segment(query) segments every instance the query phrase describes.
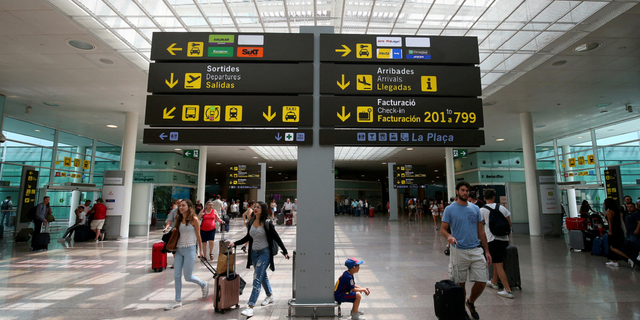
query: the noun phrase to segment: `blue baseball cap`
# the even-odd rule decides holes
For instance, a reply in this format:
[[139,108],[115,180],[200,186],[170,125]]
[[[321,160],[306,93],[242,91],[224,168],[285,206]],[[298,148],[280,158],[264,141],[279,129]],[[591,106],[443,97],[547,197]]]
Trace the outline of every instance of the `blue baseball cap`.
[[346,260],[345,265],[348,269],[350,269],[358,265],[360,265],[364,263],[364,260],[359,260],[355,258],[351,257]]

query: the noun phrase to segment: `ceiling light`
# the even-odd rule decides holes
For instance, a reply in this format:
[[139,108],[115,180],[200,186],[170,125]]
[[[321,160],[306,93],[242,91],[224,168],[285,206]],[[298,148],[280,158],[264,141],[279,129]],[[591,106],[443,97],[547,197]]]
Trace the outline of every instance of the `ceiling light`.
[[36,129],[33,131],[40,132],[42,131],[38,129]]
[[59,106],[58,104],[54,103],[47,102],[43,102],[44,105],[55,107]]
[[438,172],[437,168],[436,170],[435,168],[434,172]]
[[565,60],[558,60],[560,61],[553,62],[552,65],[554,66],[558,66],[566,64],[568,62]]
[[272,166],[268,166],[269,169],[272,169],[274,167]]
[[216,165],[220,165],[222,164],[218,162],[217,164],[216,162]]
[[79,40],[74,40],[70,39],[66,41],[69,45],[75,48],[83,50],[91,50],[95,49],[95,46],[92,44]]
[[498,103],[497,101],[491,101],[483,103],[483,106],[492,106]]
[[437,176],[435,177],[439,179],[441,177]]
[[183,150],[179,148],[176,148],[174,150],[179,151]]
[[545,151],[549,150],[549,148],[543,148],[540,150]]
[[258,157],[254,156],[255,157],[251,157],[254,159],[258,159]]
[[381,164],[385,165],[388,163],[384,162]]
[[415,149],[413,148],[408,148],[405,150],[409,151],[413,151]]
[[591,42],[580,45],[576,47],[575,47],[574,51],[577,52],[586,52],[591,51],[601,46],[603,43],[599,41],[594,41],[596,42]]
[[109,127],[107,128],[119,128],[117,127],[119,126],[110,124],[105,126]]
[[281,175],[283,173],[278,173],[278,175]]
[[612,103],[610,102],[606,102],[608,103],[604,103],[596,105],[596,107],[602,108],[600,107],[606,107],[612,105]]
[[583,136],[579,136],[576,138],[581,139],[583,138]]
[[497,141],[502,141],[506,140],[502,138],[498,138],[498,139],[495,140]]
[[102,58],[98,60],[104,64],[110,65],[114,64],[114,61],[107,59]]
[[213,180],[218,181],[217,177],[216,179]]

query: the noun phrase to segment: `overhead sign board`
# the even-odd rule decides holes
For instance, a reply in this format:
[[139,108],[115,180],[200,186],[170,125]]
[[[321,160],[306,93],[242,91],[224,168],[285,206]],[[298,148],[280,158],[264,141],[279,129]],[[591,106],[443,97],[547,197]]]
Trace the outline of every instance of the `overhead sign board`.
[[348,95],[379,95],[428,96],[449,96],[476,97],[481,95],[480,68],[472,66],[444,66],[406,65],[376,65],[354,64],[321,64],[320,69],[320,93],[325,94]]
[[320,61],[325,62],[348,62],[371,63],[414,63],[427,64],[431,63],[450,64],[479,64],[478,38],[474,37],[422,36],[359,35],[329,34],[321,34],[320,39]]
[[466,146],[467,147],[477,147],[483,145],[485,141],[483,130],[463,129],[442,129],[420,130],[346,130],[320,129],[320,145],[353,146],[414,146],[418,147],[423,146],[454,147]]
[[254,145],[284,146],[312,145],[312,129],[236,129],[189,129],[165,128],[163,129],[144,129],[143,144],[150,144],[201,145],[213,146]]
[[423,178],[427,177],[427,165],[396,165],[394,168],[394,172],[395,178]]
[[211,33],[205,32],[201,33],[195,32],[154,32],[152,40],[151,60],[160,61],[222,61],[226,60],[261,61],[313,61],[313,34],[283,34],[269,33],[265,34]]
[[252,171],[260,172],[261,170],[261,166],[259,165],[234,165],[228,167],[228,171],[233,172]]
[[410,97],[379,97],[320,97],[320,120],[321,126],[383,128],[417,127],[422,128],[483,128],[483,117],[482,100],[477,98]]
[[214,63],[151,63],[149,71],[148,92],[157,93],[188,93],[192,94],[231,93],[266,93],[271,94],[284,93],[288,94],[305,93],[313,93],[313,68],[310,63],[272,64],[259,64],[228,62],[216,62]]
[[240,96],[218,95],[148,95],[145,119],[145,124],[151,126],[175,127],[181,126],[216,127],[268,127],[311,126],[313,122],[312,106],[313,100],[311,96],[268,96],[250,95]]
[[254,179],[259,179],[260,177],[260,171],[251,172],[245,171],[239,171],[235,172],[229,172],[227,175],[228,178],[233,179],[237,178]]

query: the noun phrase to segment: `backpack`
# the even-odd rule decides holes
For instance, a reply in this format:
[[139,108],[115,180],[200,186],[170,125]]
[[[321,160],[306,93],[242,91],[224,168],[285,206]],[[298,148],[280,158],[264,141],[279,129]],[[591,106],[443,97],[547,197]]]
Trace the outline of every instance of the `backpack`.
[[9,210],[9,201],[11,200],[4,200],[1,205],[0,208],[2,210]]
[[[279,248],[279,247],[275,239],[273,239],[271,244],[271,248],[272,256],[276,256],[278,254]],[[273,225],[271,220],[267,219],[264,224],[265,230],[268,233],[270,229]],[[251,226],[255,220],[255,218],[251,219],[247,225],[248,232],[250,230]]]
[[496,236],[505,236],[510,234],[511,228],[508,219],[500,212],[499,207],[499,203],[496,204],[495,210],[487,205],[482,206],[490,211],[489,220],[489,228],[492,234]]
[[30,221],[31,221],[35,220],[36,216],[37,208],[37,206],[34,206],[28,211],[27,216],[29,220]]

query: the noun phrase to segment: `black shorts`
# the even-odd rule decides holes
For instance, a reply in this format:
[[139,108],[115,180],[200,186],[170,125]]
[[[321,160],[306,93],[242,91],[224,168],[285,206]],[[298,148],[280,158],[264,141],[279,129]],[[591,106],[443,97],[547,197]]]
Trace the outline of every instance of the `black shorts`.
[[504,258],[506,254],[506,249],[510,242],[506,241],[498,240],[494,240],[488,243],[489,250],[492,260],[493,263],[502,263],[504,262]]

